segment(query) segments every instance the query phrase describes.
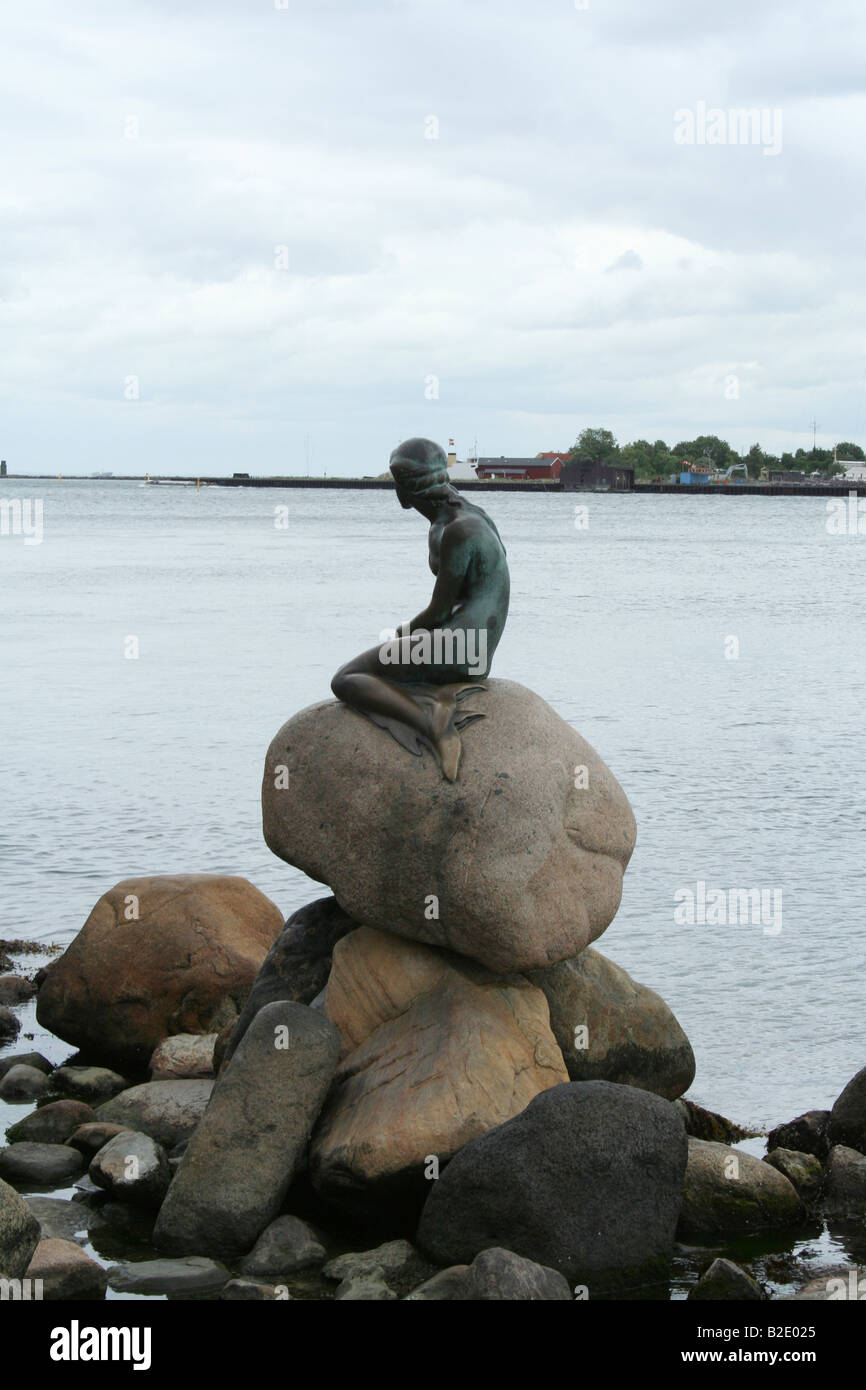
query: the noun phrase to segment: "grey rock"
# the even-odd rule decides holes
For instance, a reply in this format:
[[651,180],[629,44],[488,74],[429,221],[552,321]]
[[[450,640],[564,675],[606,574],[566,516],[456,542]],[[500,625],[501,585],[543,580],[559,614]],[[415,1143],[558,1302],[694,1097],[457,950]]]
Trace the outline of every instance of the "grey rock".
[[830,1148],[827,1132],[831,1112],[822,1110],[813,1110],[800,1115],[793,1120],[777,1127],[770,1132],[767,1142],[768,1151],[780,1148],[812,1154],[822,1160],[827,1157]]
[[37,1052],[28,1052],[9,1055],[0,1059],[0,1078],[4,1077],[11,1068],[18,1065],[24,1065],[37,1068],[47,1075],[53,1070],[53,1064],[41,1054]]
[[793,1185],[805,1203],[811,1203],[819,1196],[824,1180],[824,1168],[821,1162],[815,1155],[782,1148],[776,1148],[767,1154],[764,1161],[770,1164],[783,1174]]
[[118,1292],[145,1294],[188,1294],[214,1292],[222,1289],[231,1277],[227,1267],[209,1258],[191,1256],[178,1259],[158,1259],[134,1263],[124,1263],[110,1266],[108,1270],[108,1285]]
[[430,1267],[424,1256],[410,1243],[403,1239],[397,1239],[365,1251],[347,1252],[330,1260],[322,1271],[327,1278],[341,1281],[342,1294],[337,1290],[336,1298],[374,1297],[373,1294],[349,1292],[345,1290],[363,1290],[369,1287],[375,1289],[380,1279],[390,1288],[394,1296],[400,1297],[409,1291],[430,1272]]
[[76,1244],[68,1240],[52,1237],[40,1240],[27,1271],[27,1278],[42,1280],[42,1298],[46,1301],[97,1301],[104,1299],[108,1278],[103,1267],[90,1257]]
[[828,1139],[831,1144],[842,1145],[866,1154],[866,1066],[851,1079],[832,1106],[828,1127]]
[[0,1150],[0,1178],[17,1186],[40,1186],[55,1187],[70,1182],[81,1173],[83,1166],[81,1155],[74,1150],[62,1144],[50,1144],[19,1142]]
[[509,1250],[495,1247],[484,1251],[475,1257],[468,1271],[469,1298],[476,1301],[508,1300],[513,1301],[572,1301],[572,1291],[564,1277],[557,1271],[522,1257]]
[[442,1264],[470,1263],[482,1250],[499,1245],[562,1274],[572,1283],[585,1283],[592,1292],[632,1284],[663,1275],[672,1251],[687,1155],[687,1141],[681,1119],[672,1105],[644,1090],[599,1081],[562,1084],[537,1096],[520,1115],[466,1145],[449,1164],[427,1197],[418,1232],[419,1246]]
[[[339,701],[324,702],[301,711],[278,732],[268,751],[261,789],[265,840],[274,853],[328,886],[354,921],[470,956],[497,973],[538,969],[577,955],[606,929],[619,907],[623,874],[635,843],[635,820],[622,788],[594,750],[539,696],[512,681],[490,680],[472,698],[472,711],[485,714],[466,731],[458,781],[448,783],[432,756],[410,757],[387,733]],[[574,767],[588,768],[588,786],[575,789]],[[439,901],[437,920],[424,913],[429,894]],[[275,770],[286,766],[290,789],[282,790]]]
[[169,1163],[163,1148],[147,1135],[130,1131],[124,1131],[112,1139],[96,1153],[89,1166],[89,1175],[96,1185],[109,1191],[113,1198],[138,1206],[157,1208],[161,1205],[170,1181]]
[[86,1103],[69,1098],[44,1105],[8,1129],[7,1136],[10,1142],[30,1142],[54,1144],[64,1144],[78,1127],[95,1119],[95,1112]]
[[92,1066],[73,1066],[65,1065],[56,1069],[51,1076],[52,1088],[68,1096],[93,1104],[110,1099],[129,1086],[128,1081],[118,1073],[107,1068]]
[[[656,992],[634,981],[627,972],[590,947],[575,958],[528,974],[530,981],[543,990],[549,1005],[551,1026],[572,1081],[604,1080],[645,1089],[672,1100],[686,1092],[695,1077],[695,1059],[690,1043],[670,1008]],[[585,1028],[586,1032],[575,1033],[575,1028]]]
[[85,1241],[89,1229],[96,1229],[104,1223],[100,1214],[84,1202],[40,1196],[26,1196],[25,1200],[28,1207],[39,1222],[42,1240],[54,1238],[66,1241]]
[[821,1204],[825,1215],[858,1220],[866,1219],[866,1157],[858,1150],[842,1145],[835,1145],[830,1152],[827,1164],[825,1184]]
[[720,1301],[724,1300],[755,1301],[763,1300],[765,1296],[757,1282],[745,1271],[731,1261],[725,1258],[716,1258],[687,1296],[691,1300],[707,1300]]
[[323,1264],[326,1257],[325,1248],[319,1241],[314,1231],[307,1223],[292,1215],[284,1215],[269,1224],[259,1237],[252,1251],[240,1262],[241,1273],[252,1275],[285,1275]]
[[221,1074],[204,1119],[188,1145],[160,1213],[154,1236],[158,1248],[175,1252],[190,1250],[215,1253],[248,1251],[266,1226],[276,1217],[303,1156],[335,1070],[340,1048],[339,1032],[323,1015],[293,1002],[275,1002],[259,1010],[226,1070]]
[[797,1227],[805,1219],[805,1208],[796,1190],[788,1179],[774,1167],[745,1152],[721,1144],[689,1138],[688,1164],[683,1185],[682,1204],[678,1235],[682,1239],[704,1239]]
[[40,1225],[36,1216],[30,1209],[27,1203],[7,1182],[0,1180],[0,1277],[22,1279],[40,1239]]
[[98,1107],[96,1119],[120,1124],[129,1129],[144,1133],[168,1150],[181,1141],[190,1137],[199,1124],[212,1094],[214,1081],[205,1079],[183,1079],[150,1082],[131,1087]]
[[255,1015],[266,1005],[283,999],[310,1005],[327,983],[334,946],[358,924],[339,907],[334,897],[326,897],[304,906],[291,916],[265,959],[221,1058],[221,1064],[230,1060]]
[[10,1069],[0,1080],[0,1099],[8,1103],[25,1102],[38,1099],[49,1090],[50,1084],[48,1079],[41,1070],[25,1065],[19,1065]]

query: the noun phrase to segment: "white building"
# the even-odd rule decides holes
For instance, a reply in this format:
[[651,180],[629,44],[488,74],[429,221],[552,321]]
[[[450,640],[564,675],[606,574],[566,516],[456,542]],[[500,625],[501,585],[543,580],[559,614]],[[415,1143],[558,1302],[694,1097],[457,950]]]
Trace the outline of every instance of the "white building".
[[840,481],[862,482],[866,482],[866,462],[855,462],[847,464],[844,475]]

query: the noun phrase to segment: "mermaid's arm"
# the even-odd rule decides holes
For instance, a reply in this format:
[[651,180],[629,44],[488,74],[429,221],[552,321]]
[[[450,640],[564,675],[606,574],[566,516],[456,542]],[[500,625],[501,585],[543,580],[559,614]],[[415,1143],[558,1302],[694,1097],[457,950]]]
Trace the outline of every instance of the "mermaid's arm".
[[410,632],[420,629],[429,631],[443,625],[451,616],[455,606],[463,594],[463,587],[471,555],[471,543],[460,535],[447,534],[443,541],[438,574],[431,599],[427,607],[409,623]]

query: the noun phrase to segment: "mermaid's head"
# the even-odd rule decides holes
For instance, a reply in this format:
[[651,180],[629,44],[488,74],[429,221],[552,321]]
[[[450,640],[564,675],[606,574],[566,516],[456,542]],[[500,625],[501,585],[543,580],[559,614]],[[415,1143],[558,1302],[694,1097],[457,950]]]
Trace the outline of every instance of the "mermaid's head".
[[395,482],[400,502],[405,509],[419,502],[438,502],[450,500],[453,490],[449,481],[447,459],[441,447],[432,441],[421,438],[413,438],[399,445],[390,455],[390,470]]

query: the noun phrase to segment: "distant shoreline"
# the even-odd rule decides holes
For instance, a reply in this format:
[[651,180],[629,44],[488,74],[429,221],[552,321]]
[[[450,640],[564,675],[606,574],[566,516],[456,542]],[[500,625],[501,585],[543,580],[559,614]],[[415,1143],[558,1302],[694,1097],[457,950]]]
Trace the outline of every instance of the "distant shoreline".
[[[685,484],[637,481],[633,489],[577,489],[564,487],[561,482],[470,480],[459,479],[451,484],[460,492],[521,492],[549,494],[572,492],[597,492],[601,495],[661,494],[687,496],[701,495],[722,496],[766,496],[843,497],[852,493],[866,498],[866,482],[788,483]],[[234,488],[393,490],[393,481],[377,478],[322,478],[291,476],[243,477],[222,477],[178,475],[150,476],[152,485],[193,484]],[[102,483],[146,482],[145,475],[122,475],[98,478],[69,474],[65,481]],[[10,474],[3,476],[2,482],[57,480],[57,474]]]

